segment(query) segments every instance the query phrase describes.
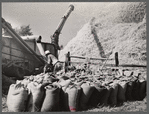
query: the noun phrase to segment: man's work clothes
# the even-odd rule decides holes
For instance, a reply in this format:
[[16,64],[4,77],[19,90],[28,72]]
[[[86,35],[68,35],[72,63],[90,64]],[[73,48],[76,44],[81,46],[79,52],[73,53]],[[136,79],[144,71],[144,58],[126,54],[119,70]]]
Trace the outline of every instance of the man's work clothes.
[[58,60],[54,55],[50,54],[47,56],[47,63],[50,64],[52,59],[52,64],[55,65],[56,63],[57,61],[58,63]]
[[55,73],[62,69],[63,66],[62,63],[60,63],[56,57],[54,55],[50,54],[48,55],[47,56],[47,63],[44,68],[44,73],[49,72],[54,72]]

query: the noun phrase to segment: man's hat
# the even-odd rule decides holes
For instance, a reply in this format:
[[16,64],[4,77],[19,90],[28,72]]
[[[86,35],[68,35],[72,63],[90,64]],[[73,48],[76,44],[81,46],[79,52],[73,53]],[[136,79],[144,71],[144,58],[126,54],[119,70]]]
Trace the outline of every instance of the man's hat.
[[50,52],[51,51],[47,50],[45,51],[45,55],[50,54]]

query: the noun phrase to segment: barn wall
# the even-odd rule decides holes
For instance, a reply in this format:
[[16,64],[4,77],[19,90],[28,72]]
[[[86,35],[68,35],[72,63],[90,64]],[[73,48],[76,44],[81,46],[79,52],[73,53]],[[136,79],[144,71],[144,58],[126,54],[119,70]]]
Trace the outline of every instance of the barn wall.
[[[24,47],[14,39],[10,37],[2,37],[2,61],[6,61],[4,60],[8,59],[6,60],[19,61],[17,60],[22,61],[28,61],[31,67],[32,70],[32,67],[39,67],[40,65],[40,63],[36,61],[32,54],[27,51],[26,52],[26,48],[25,50]],[[40,52],[35,42],[35,39],[25,39],[24,42],[25,40],[26,44],[40,56],[41,56]],[[55,50],[53,45],[49,43],[45,43],[43,42],[40,44],[42,44],[44,51],[48,50],[52,51],[50,52],[55,55]]]
[[[26,67],[27,67],[31,70],[34,70],[36,66],[37,67],[40,67],[41,65],[41,63],[40,63],[34,58],[32,54],[25,49],[22,45],[12,38],[8,37],[2,37],[2,44],[3,42],[2,47],[2,63],[10,61],[18,61],[27,62]],[[32,46],[33,46],[31,41],[30,43],[29,41],[29,45]]]

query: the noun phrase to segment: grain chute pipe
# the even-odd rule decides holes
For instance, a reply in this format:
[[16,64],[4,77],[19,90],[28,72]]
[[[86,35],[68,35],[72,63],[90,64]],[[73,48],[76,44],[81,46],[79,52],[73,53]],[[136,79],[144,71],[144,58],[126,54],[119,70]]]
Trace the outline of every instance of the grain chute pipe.
[[65,23],[65,22],[70,14],[74,9],[74,6],[72,5],[70,5],[69,8],[64,15],[61,20],[59,24],[58,25],[57,30],[56,28],[57,32],[59,32],[60,33]]
[[59,24],[58,23],[58,27],[57,27],[55,32],[54,33],[51,37],[51,43],[54,44],[56,49],[55,48],[56,55],[55,55],[58,59],[58,50],[60,50],[59,43],[58,45],[59,39],[59,34],[60,34],[63,27],[66,21],[70,14],[74,9],[74,6],[72,5],[70,5],[68,9],[62,18]]
[[20,43],[21,43],[24,48],[31,53],[32,53],[35,58],[43,64],[44,64],[44,61],[31,49],[23,40],[15,31],[11,28],[3,18],[1,18],[2,20],[2,27],[8,31],[8,33]]

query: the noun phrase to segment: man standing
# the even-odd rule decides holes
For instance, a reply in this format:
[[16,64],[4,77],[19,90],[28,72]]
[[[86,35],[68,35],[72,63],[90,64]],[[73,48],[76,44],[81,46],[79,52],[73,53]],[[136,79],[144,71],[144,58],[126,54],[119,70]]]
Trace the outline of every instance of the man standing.
[[47,63],[44,68],[44,73],[51,72],[55,73],[62,69],[63,67],[62,62],[61,64],[59,60],[58,62],[58,59],[51,53],[50,52],[48,49],[46,52],[45,50],[46,60],[47,58]]

